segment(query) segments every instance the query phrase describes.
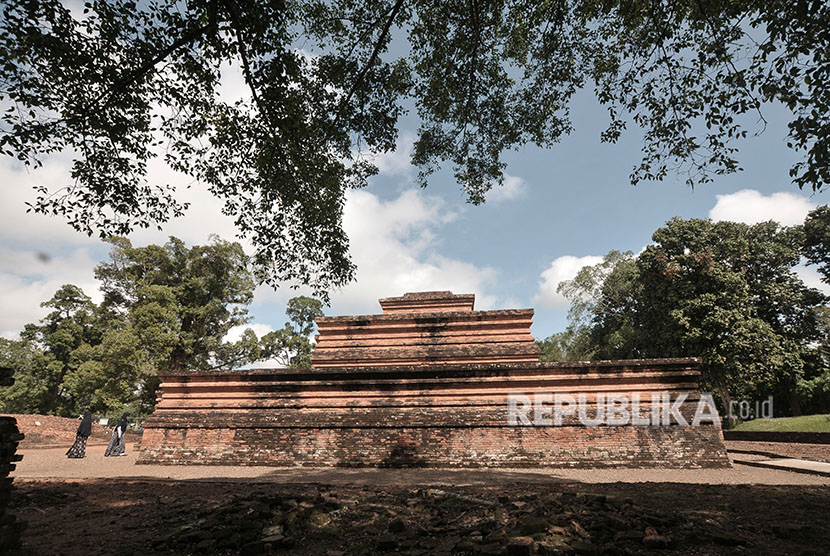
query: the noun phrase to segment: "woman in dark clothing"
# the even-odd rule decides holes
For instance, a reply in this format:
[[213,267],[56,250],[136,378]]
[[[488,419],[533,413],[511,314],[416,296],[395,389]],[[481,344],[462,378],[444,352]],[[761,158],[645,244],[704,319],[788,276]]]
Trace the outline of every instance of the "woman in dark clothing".
[[104,455],[107,456],[121,456],[126,455],[125,450],[125,434],[128,424],[129,413],[124,413],[120,418],[115,427],[112,433],[112,436]]
[[66,454],[68,458],[84,458],[87,439],[91,435],[92,421],[92,417],[90,412],[85,412],[76,433],[76,439],[74,443],[67,452]]

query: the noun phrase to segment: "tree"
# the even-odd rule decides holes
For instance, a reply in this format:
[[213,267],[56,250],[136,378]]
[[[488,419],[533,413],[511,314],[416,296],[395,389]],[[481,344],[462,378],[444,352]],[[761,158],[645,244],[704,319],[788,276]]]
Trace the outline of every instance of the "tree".
[[805,370],[803,378],[797,383],[797,391],[808,413],[830,413],[830,305],[816,309],[818,335],[823,339],[818,342],[809,346],[805,355]]
[[266,359],[274,359],[284,366],[298,368],[306,368],[311,367],[311,355],[313,348],[309,338],[314,329],[314,320],[323,315],[322,301],[306,296],[298,296],[289,300],[286,311],[289,320],[282,329],[270,332],[263,336],[261,340],[261,358]]
[[313,332],[316,318],[324,316],[322,308],[323,305],[321,301],[307,296],[300,296],[290,299],[287,305],[286,313],[292,326],[295,333],[300,336],[307,337]]
[[[796,391],[810,344],[820,339],[816,319],[826,299],[819,291],[806,287],[793,270],[798,263],[804,233],[798,228],[783,228],[772,221],[754,225],[693,219],[687,220],[673,219],[654,233],[653,241],[636,259],[615,256],[614,251],[596,268],[583,269],[576,278],[561,289],[587,307],[591,315],[591,339],[598,358],[700,356],[703,360],[702,387],[716,391],[725,407],[734,395],[755,400],[772,393],[788,401],[794,414],[800,411]],[[589,277],[601,276],[601,284]]]
[[[284,280],[311,284],[320,297],[354,277],[342,221],[345,189],[362,186],[376,170],[370,156],[395,149],[398,117],[413,103],[422,123],[412,152],[421,183],[448,161],[471,203],[482,203],[489,188],[504,181],[502,153],[530,142],[548,148],[570,133],[569,104],[575,92],[592,86],[610,119],[601,139],[613,142],[632,124],[644,130],[643,160],[631,171],[631,183],[665,177],[672,170],[686,175],[690,186],[739,169],[736,143],[749,133],[743,121],[763,119],[763,103],[777,101],[790,109],[789,145],[804,156],[790,171],[797,186],[819,190],[830,184],[830,122],[823,116],[830,111],[829,4],[820,0],[754,2],[717,0],[497,2],[373,0],[368,2],[306,0],[290,3],[265,0],[136,3],[132,0],[93,0],[74,12],[58,1],[8,0],[0,20],[0,99],[6,107],[0,130],[0,150],[28,165],[38,165],[47,154],[68,150],[76,157],[66,189],[41,190],[32,210],[64,216],[77,230],[108,236],[166,221],[186,209],[167,184],[146,183],[147,162],[162,156],[172,168],[193,177],[225,202],[225,213],[235,215],[238,232],[255,246],[253,261],[259,279],[276,286]],[[240,67],[251,96],[236,103],[224,102],[218,93],[223,63]],[[389,54],[393,40],[402,42],[401,58]]]
[[47,359],[42,352],[35,348],[30,342],[0,338],[0,365],[15,369],[15,383],[10,387],[0,389],[0,411],[7,413],[28,413],[34,408],[45,407],[49,394],[48,382]]
[[81,361],[77,356],[77,350],[99,342],[103,331],[95,326],[97,308],[88,296],[77,286],[68,284],[62,286],[49,301],[43,302],[41,306],[53,309],[38,325],[28,324],[20,334],[23,341],[40,351],[38,364],[33,370],[31,378],[39,383],[43,396],[36,401],[38,412],[48,414],[56,413],[62,414],[68,411],[68,406],[73,405],[64,383],[65,378],[76,370]]
[[816,208],[807,215],[804,224],[804,255],[811,264],[819,265],[818,271],[822,274],[824,282],[830,284],[830,206],[825,205]]
[[572,361],[589,360],[594,359],[595,347],[591,344],[590,328],[586,326],[575,327],[571,325],[563,332],[556,333],[542,340],[537,340],[536,344],[540,349],[540,361],[551,362]]
[[0,408],[5,411],[66,415],[76,415],[84,409],[109,416],[127,409],[141,416],[153,410],[160,372],[190,369],[197,370],[220,367],[237,367],[260,359],[261,345],[253,331],[247,328],[237,342],[224,341],[230,328],[247,322],[247,306],[253,296],[253,278],[240,245],[213,238],[209,245],[189,248],[173,237],[163,246],[133,247],[127,239],[113,238],[110,259],[96,267],[96,275],[101,281],[105,300],[98,306],[75,285],[63,285],[44,306],[53,309],[40,323],[26,325],[20,341],[0,341],[0,362],[18,369],[15,384],[0,394]]
[[109,261],[97,266],[95,272],[104,294],[103,307],[110,311],[128,314],[142,347],[158,362],[160,371],[199,370],[228,366],[257,355],[248,337],[238,347],[225,346],[223,339],[231,328],[248,322],[247,307],[253,296],[254,280],[248,268],[248,260],[239,244],[227,242],[213,236],[210,244],[188,249],[181,240],[173,237],[163,246],[132,247],[128,239],[118,238],[110,240],[113,246]]
[[561,282],[557,288],[557,292],[562,295],[570,301],[570,306],[568,314],[568,321],[572,327],[586,326],[596,312],[603,296],[603,289],[608,282],[609,275],[616,270],[617,266],[624,261],[633,261],[633,253],[629,251],[623,252],[613,250],[604,256],[601,263],[582,267],[573,279]]

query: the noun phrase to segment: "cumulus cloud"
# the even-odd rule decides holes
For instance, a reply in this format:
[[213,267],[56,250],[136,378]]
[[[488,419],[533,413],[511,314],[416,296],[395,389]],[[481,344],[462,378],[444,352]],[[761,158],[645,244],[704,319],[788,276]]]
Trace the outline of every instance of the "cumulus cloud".
[[37,186],[47,186],[50,191],[57,191],[71,183],[69,179],[70,161],[64,157],[52,157],[38,170],[32,170],[7,158],[0,160],[0,180],[4,190],[3,201],[0,205],[0,236],[5,244],[23,245],[42,248],[48,254],[57,244],[78,246],[98,244],[98,240],[87,236],[74,230],[61,219],[28,212],[27,202],[33,203],[37,196],[33,188]]
[[542,273],[539,288],[533,299],[533,303],[549,308],[565,308],[569,307],[569,301],[556,291],[561,282],[574,278],[581,268],[597,264],[603,261],[603,256],[588,256],[578,257],[566,255],[554,259],[549,268]]
[[496,298],[486,292],[496,279],[496,271],[488,267],[482,268],[467,262],[448,258],[438,252],[436,238],[439,227],[452,220],[454,215],[444,207],[441,201],[416,190],[407,190],[395,199],[384,201],[365,190],[348,191],[344,215],[344,227],[349,237],[352,257],[358,268],[356,281],[332,296],[332,307],[341,313],[351,312],[372,313],[379,309],[377,299],[388,296],[396,296],[409,291],[451,290],[457,293],[477,293],[477,307],[481,309],[493,307]]
[[[476,293],[476,308],[483,310],[504,306],[491,291],[497,280],[497,270],[444,256],[440,251],[439,233],[442,226],[454,220],[458,216],[439,199],[415,189],[410,189],[393,198],[385,200],[366,190],[350,190],[346,192],[343,225],[349,239],[351,257],[357,267],[356,280],[331,295],[331,306],[326,310],[326,314],[371,314],[379,312],[378,298],[400,295],[412,291],[450,290],[456,293]],[[308,288],[302,287],[295,289],[284,287],[274,290],[268,286],[259,286],[255,292],[254,305],[281,305],[296,295],[312,295]]]
[[[26,323],[36,322],[48,312],[39,305],[50,298],[61,285],[71,283],[80,287],[96,302],[102,298],[93,274],[95,266],[109,249],[100,239],[75,231],[61,218],[27,212],[26,202],[33,202],[36,196],[33,187],[42,184],[54,192],[69,184],[70,161],[66,156],[49,157],[41,168],[32,172],[8,159],[0,161],[0,180],[4,185],[4,202],[0,204],[0,241],[0,285],[4,294],[4,309],[0,316],[0,335],[14,338]],[[235,233],[232,219],[221,213],[222,203],[197,184],[189,188],[192,180],[167,168],[163,161],[153,160],[149,166],[150,183],[168,183],[176,187],[180,199],[192,203],[185,216],[169,221],[162,231],[155,229],[139,229],[129,236],[134,245],[164,243],[171,234],[191,244],[204,244],[213,233],[232,241]]]
[[808,212],[815,208],[815,204],[805,197],[785,192],[779,192],[766,196],[756,190],[746,189],[732,194],[718,195],[716,205],[709,211],[709,217],[714,221],[731,221],[752,224],[772,220],[784,225],[795,225],[803,223]]
[[16,338],[25,324],[36,322],[46,315],[49,310],[39,305],[50,298],[62,285],[70,283],[78,286],[96,302],[100,302],[102,298],[92,271],[96,263],[86,248],[78,247],[66,250],[58,254],[49,255],[41,251],[25,248],[14,248],[7,245],[0,248],[0,291],[4,292],[3,309],[0,313],[0,335],[7,338]]
[[523,178],[516,176],[505,174],[503,185],[493,187],[486,195],[486,201],[492,203],[497,203],[518,198],[522,196],[526,193],[526,183]]
[[[394,176],[409,178],[412,172],[411,156],[413,144],[416,137],[414,133],[407,131],[400,134],[396,141],[396,147],[394,151],[374,154],[370,153],[360,153],[363,157],[378,167],[379,175]],[[356,151],[353,156],[358,156]]]
[[246,324],[235,326],[230,329],[223,339],[226,342],[236,342],[240,340],[244,331],[248,329],[252,329],[258,338],[263,338],[261,337],[274,330],[274,328],[270,325],[262,323],[249,323]]
[[[73,229],[60,218],[27,212],[26,202],[33,202],[36,196],[32,186],[45,185],[53,192],[69,184],[70,160],[65,157],[50,157],[39,170],[31,171],[7,159],[0,161],[0,180],[4,185],[4,202],[0,204],[0,241],[0,284],[4,297],[4,306],[0,316],[0,336],[14,338],[26,323],[36,322],[49,312],[39,304],[49,299],[61,285],[71,283],[77,285],[96,302],[102,299],[93,269],[109,248],[96,237],[90,237]],[[176,235],[190,244],[204,244],[212,232],[226,239],[234,239],[235,230],[231,218],[221,214],[221,202],[197,185],[188,189],[190,178],[170,171],[162,161],[157,160],[150,163],[150,180],[155,183],[169,183],[176,186],[181,199],[192,202],[190,210],[182,217],[169,222],[161,232],[155,229],[139,230],[129,236],[135,245],[165,242],[169,235]]]
[[[148,175],[152,183],[170,184],[176,188],[176,196],[178,200],[190,203],[190,207],[182,217],[172,219],[164,224],[161,232],[157,228],[137,229],[128,236],[135,245],[159,244],[164,243],[170,235],[176,236],[190,245],[201,245],[207,243],[211,234],[215,234],[225,240],[238,241],[233,218],[222,213],[223,201],[213,195],[203,186],[185,175],[172,171],[162,160],[154,159],[148,166]],[[247,248],[245,242],[241,242]]]

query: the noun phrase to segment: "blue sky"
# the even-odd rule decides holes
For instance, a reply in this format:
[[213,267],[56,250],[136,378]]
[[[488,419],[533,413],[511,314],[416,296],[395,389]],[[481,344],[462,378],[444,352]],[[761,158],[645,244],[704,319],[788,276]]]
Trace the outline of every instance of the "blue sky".
[[[740,161],[745,171],[722,178],[692,191],[674,174],[663,182],[630,186],[628,175],[640,158],[640,137],[637,130],[628,131],[616,145],[601,144],[598,137],[607,116],[590,93],[579,93],[573,104],[574,133],[552,149],[525,148],[508,154],[506,187],[492,191],[485,206],[468,206],[448,167],[434,176],[424,191],[413,184],[416,171],[407,160],[417,121],[403,118],[398,152],[377,159],[381,172],[366,189],[348,192],[344,221],[358,268],[357,281],[333,295],[327,315],[379,313],[378,298],[413,291],[444,289],[477,295],[477,309],[535,307],[534,335],[540,339],[565,328],[567,303],[554,293],[558,281],[572,277],[581,265],[594,263],[611,249],[641,251],[657,228],[673,216],[723,219],[750,222],[774,219],[786,224],[799,223],[810,208],[828,202],[828,193],[812,195],[793,186],[787,172],[797,157],[785,144],[787,111],[771,106],[764,111],[770,124],[760,137],[750,137],[741,144]],[[0,177],[5,193],[0,212],[0,284],[4,299],[0,335],[13,338],[26,322],[35,322],[46,313],[38,304],[49,298],[62,283],[76,283],[95,299],[100,299],[91,269],[106,257],[107,245],[77,233],[59,220],[26,213],[25,201],[33,199],[32,185],[59,186],[68,183],[68,157],[53,157],[38,171],[28,173],[9,159],[0,159]],[[189,180],[154,162],[151,176],[181,186],[181,196],[194,204],[186,216],[167,225],[163,232],[139,231],[130,236],[135,245],[164,242],[168,235],[176,235],[191,244],[204,243],[212,232],[231,240],[235,233],[230,219],[220,214],[221,204],[196,185],[186,190]],[[276,291],[259,287],[250,310],[252,328],[259,333],[283,326],[285,302],[298,293],[286,287]],[[245,88],[232,74],[226,84],[225,96],[232,98]],[[815,272],[807,268],[801,271],[808,284],[820,285]],[[38,253],[50,256],[46,262]]]

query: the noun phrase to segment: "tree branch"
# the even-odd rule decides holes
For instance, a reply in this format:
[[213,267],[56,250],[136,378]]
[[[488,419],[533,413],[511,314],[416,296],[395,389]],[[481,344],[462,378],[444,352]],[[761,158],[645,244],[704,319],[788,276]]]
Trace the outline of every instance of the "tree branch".
[[397,0],[395,4],[389,12],[389,16],[374,46],[372,54],[364,67],[356,77],[343,101],[341,101],[338,111],[323,140],[325,144],[330,139],[332,134],[340,122],[345,110],[359,86],[363,81],[371,68],[377,60],[386,38],[389,33],[392,24],[405,0]]
[[178,49],[190,43],[202,35],[208,30],[216,26],[216,17],[215,10],[211,10],[211,16],[209,21],[203,26],[190,30],[177,40],[172,43],[166,48],[158,53],[151,59],[147,61],[138,68],[122,79],[113,85],[114,86],[103,93],[94,101],[84,109],[84,117],[102,101],[107,100],[97,110],[104,110],[110,106],[118,94],[150,72],[157,64],[165,59]]

